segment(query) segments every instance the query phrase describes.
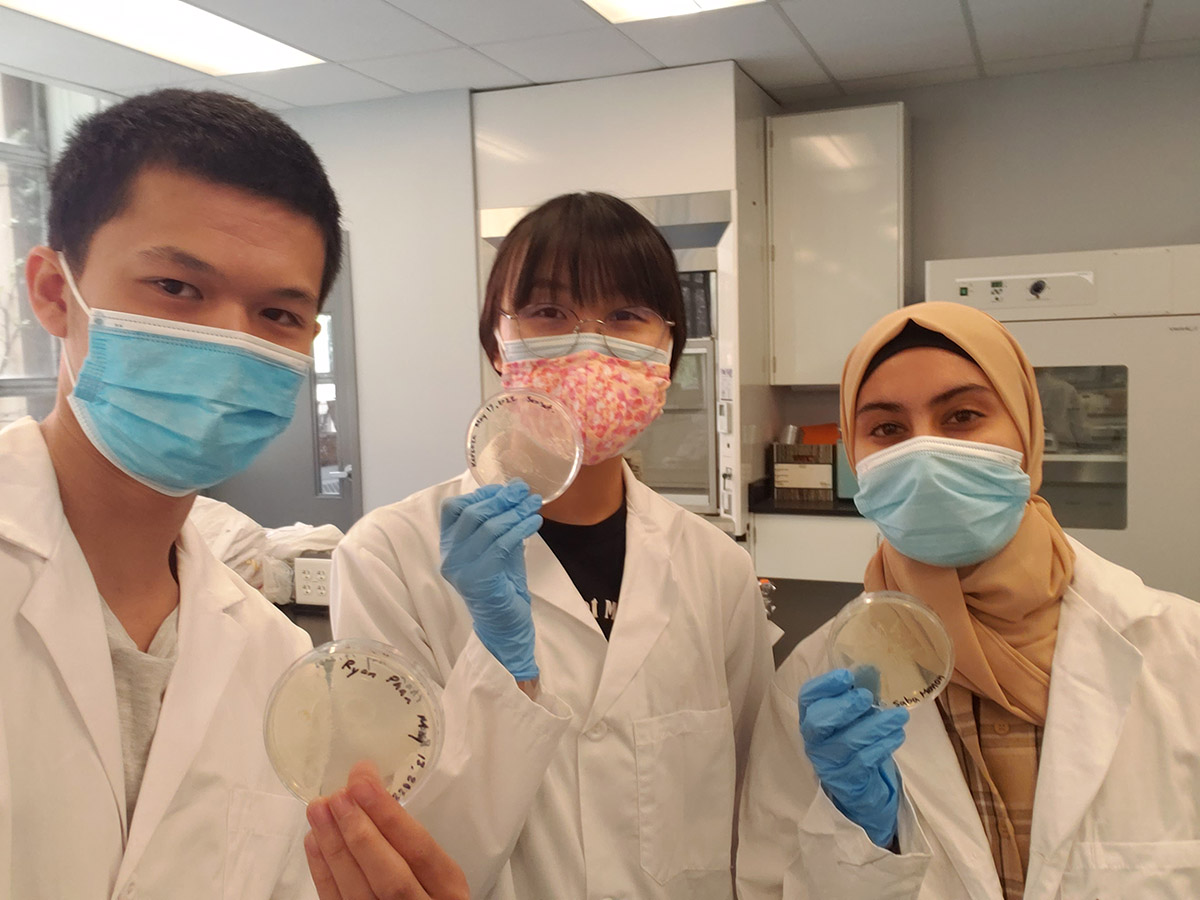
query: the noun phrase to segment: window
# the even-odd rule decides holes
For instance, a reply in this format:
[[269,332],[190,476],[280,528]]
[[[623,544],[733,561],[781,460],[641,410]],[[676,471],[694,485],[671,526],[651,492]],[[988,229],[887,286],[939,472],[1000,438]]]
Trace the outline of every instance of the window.
[[1066,527],[1124,530],[1127,524],[1128,368],[1122,365],[1048,367],[1035,369],[1045,424],[1045,451],[1043,459],[1043,486],[1039,492],[1051,505],[1057,520]]
[[344,471],[341,464],[338,444],[336,379],[334,367],[334,325],[332,315],[327,313],[317,316],[321,329],[313,344],[315,421],[319,474],[319,494],[326,496],[342,496]]
[[103,104],[98,98],[0,74],[0,428],[28,414],[42,419],[54,405],[59,353],[57,341],[44,331],[32,313],[25,285],[25,259],[30,249],[44,241],[52,147],[58,147],[76,117],[96,110]]

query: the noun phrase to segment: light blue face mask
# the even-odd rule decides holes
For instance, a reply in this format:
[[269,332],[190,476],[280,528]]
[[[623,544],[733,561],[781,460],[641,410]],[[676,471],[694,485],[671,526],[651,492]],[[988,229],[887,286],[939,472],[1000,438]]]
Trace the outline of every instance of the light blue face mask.
[[860,513],[874,522],[891,545],[904,556],[935,566],[956,567],[976,564],[994,556],[1016,535],[1030,497],[1030,478],[1021,468],[1022,453],[994,445],[932,436],[918,436],[866,457],[857,464],[859,490],[854,499]]
[[240,332],[108,310],[89,308],[80,294],[63,254],[58,254],[70,292],[89,317],[88,353],[76,378],[67,359],[73,389],[67,400],[85,435],[106,459],[130,477],[168,496],[182,496],[221,482],[246,468],[273,438],[286,429],[294,413],[296,396],[306,380],[312,362],[309,356]]

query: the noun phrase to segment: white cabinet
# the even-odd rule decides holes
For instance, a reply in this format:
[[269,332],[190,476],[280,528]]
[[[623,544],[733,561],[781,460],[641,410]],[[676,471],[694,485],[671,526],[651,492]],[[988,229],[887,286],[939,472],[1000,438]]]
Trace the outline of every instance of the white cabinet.
[[771,267],[772,384],[837,384],[846,354],[871,324],[903,303],[906,188],[905,115],[903,104],[893,104],[770,117],[768,154]]
[[861,583],[866,566],[878,546],[879,536],[874,524],[868,520],[853,516],[757,515],[753,517],[753,553],[756,571],[759,577]]
[[604,191],[623,197],[642,197],[729,190],[735,187],[735,67],[730,62],[472,94],[477,200],[480,210],[535,206],[561,193],[582,190]]

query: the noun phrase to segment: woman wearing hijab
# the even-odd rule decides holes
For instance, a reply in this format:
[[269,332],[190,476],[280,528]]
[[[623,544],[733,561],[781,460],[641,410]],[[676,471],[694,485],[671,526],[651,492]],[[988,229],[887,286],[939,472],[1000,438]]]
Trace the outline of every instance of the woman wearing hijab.
[[845,669],[826,671],[827,625],[803,641],[778,670],[756,726],[743,798],[737,875],[740,897],[1002,900],[1200,897],[1200,647],[1200,607],[1185,598],[1149,588],[1133,573],[1101,558],[1064,533],[1039,490],[1044,427],[1033,369],[1013,337],[992,317],[962,304],[926,303],[897,310],[872,327],[847,358],[841,385],[841,426],[848,456],[861,482],[856,504],[884,537],[863,578],[866,590],[902,590],[936,610],[953,638],[956,667],[943,695],[911,709],[879,710]]

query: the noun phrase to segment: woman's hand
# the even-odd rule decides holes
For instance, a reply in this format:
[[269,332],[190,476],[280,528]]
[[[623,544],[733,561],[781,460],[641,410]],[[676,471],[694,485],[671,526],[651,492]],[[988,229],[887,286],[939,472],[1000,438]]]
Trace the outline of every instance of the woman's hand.
[[519,682],[529,681],[539,676],[535,656],[535,634],[525,568],[524,541],[536,532],[543,521],[538,513],[542,502],[523,481],[517,480],[505,486],[488,485],[466,495],[445,500],[441,509],[440,551],[442,558],[441,574],[462,596],[474,622],[474,629],[481,642]]
[[905,739],[904,727],[910,716],[903,707],[883,710],[874,707],[871,691],[855,687],[853,677],[847,669],[836,669],[805,682],[799,695],[800,729],[806,752],[823,788],[838,809],[849,819],[862,827],[874,843],[886,849],[896,836],[901,780],[892,756]]

